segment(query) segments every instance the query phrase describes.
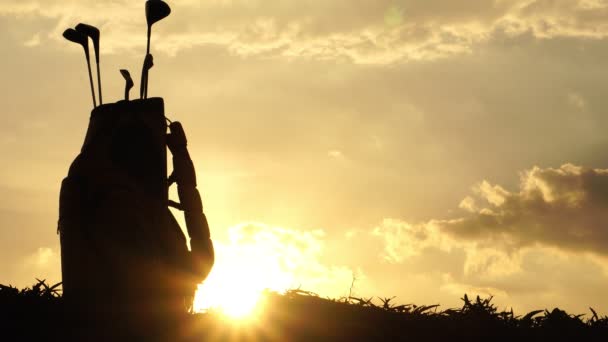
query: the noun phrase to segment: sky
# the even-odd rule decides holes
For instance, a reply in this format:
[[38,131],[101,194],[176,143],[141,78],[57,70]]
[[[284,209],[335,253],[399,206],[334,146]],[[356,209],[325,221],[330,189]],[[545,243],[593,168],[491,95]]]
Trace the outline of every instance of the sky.
[[[149,95],[164,97],[167,116],[184,124],[218,255],[216,267],[201,292],[229,281],[234,292],[243,291],[239,285],[278,289],[300,288],[327,296],[396,297],[396,302],[460,306],[463,293],[493,296],[498,306],[520,312],[555,307],[585,314],[590,306],[608,313],[608,175],[607,98],[608,66],[608,0],[358,0],[172,0],[172,15],[154,26],[151,45],[156,64],[150,72]],[[101,28],[101,73],[105,103],[122,100],[125,85],[118,69],[129,69],[137,85],[147,42],[143,1],[110,0],[3,0],[0,4],[0,102],[3,106],[0,129],[0,264],[0,284],[31,285],[37,278],[61,281],[59,240],[56,232],[60,184],[82,144],[92,106],[83,50],[60,37],[63,30],[83,21]]]

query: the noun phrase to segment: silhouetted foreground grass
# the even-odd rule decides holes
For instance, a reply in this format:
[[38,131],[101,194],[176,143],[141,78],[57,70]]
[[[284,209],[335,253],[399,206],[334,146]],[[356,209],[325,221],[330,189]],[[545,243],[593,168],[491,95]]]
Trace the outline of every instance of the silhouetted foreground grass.
[[[462,308],[439,311],[438,306],[392,305],[389,298],[381,299],[382,305],[372,304],[371,299],[349,298],[329,300],[304,291],[295,290],[283,295],[271,293],[266,294],[263,311],[254,322],[244,323],[231,322],[218,313],[210,313],[185,316],[182,329],[183,337],[171,340],[204,341],[325,341],[343,340],[356,341],[366,340],[373,341],[494,341],[498,340],[521,341],[608,341],[608,317],[600,317],[591,309],[591,315],[571,315],[559,309],[534,311],[519,317],[510,312],[499,312],[489,299],[477,298],[471,301],[465,294]],[[0,285],[0,339],[26,341],[60,341],[67,328],[63,318],[63,305],[58,286],[49,287],[43,280],[33,286],[22,290]]]

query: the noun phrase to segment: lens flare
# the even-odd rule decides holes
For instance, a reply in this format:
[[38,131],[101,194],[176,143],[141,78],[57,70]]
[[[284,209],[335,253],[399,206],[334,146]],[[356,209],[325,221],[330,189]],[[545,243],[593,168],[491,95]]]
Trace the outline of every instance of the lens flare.
[[340,297],[351,282],[353,271],[342,267],[328,267],[319,261],[322,248],[322,232],[305,232],[278,227],[272,227],[257,223],[245,223],[229,228],[229,242],[214,241],[216,256],[215,266],[206,281],[198,287],[194,303],[194,310],[198,312],[219,311],[229,318],[237,320],[246,320],[253,319],[264,310],[263,295],[266,290],[284,294],[287,290],[301,287],[324,296]]
[[276,246],[262,238],[254,241],[240,241],[238,237],[232,239],[231,243],[227,245],[216,243],[216,263],[211,273],[205,282],[199,286],[195,298],[194,307],[196,311],[202,312],[212,309],[218,310],[230,318],[243,319],[252,315],[259,307],[260,299],[265,289],[281,293],[289,289],[294,283],[294,273],[285,267],[283,258],[277,253]]

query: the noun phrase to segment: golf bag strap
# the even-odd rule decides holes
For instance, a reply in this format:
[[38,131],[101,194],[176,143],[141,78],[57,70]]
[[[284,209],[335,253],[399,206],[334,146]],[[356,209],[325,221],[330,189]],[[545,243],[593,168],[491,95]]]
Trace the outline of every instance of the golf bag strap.
[[167,144],[173,155],[173,173],[169,181],[173,180],[177,185],[178,195],[180,203],[169,203],[183,211],[186,224],[186,228],[191,240],[191,245],[192,255],[194,259],[193,265],[196,272],[206,278],[214,263],[214,251],[212,242],[210,238],[210,230],[206,216],[203,211],[203,204],[197,186],[195,169],[187,148],[187,140],[184,130],[179,122],[173,122],[170,126],[171,133],[167,138]]

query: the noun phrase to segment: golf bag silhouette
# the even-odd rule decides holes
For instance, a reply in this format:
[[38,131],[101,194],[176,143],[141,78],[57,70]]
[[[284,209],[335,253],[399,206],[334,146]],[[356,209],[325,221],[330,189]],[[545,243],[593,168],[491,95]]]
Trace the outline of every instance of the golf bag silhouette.
[[[195,171],[188,152],[185,134],[180,124],[176,122],[170,125],[168,135],[163,101],[160,97],[144,100],[126,101],[100,106],[92,111],[89,126],[81,152],[72,164],[61,188],[58,229],[60,234],[62,274],[65,302],[76,326],[91,323],[108,330],[121,331],[126,336],[136,336],[153,329],[167,331],[171,320],[184,314],[192,300],[197,285],[206,278],[214,263],[214,252],[209,230],[197,187]],[[191,247],[189,252],[186,238],[168,207],[170,203],[183,210]],[[180,205],[168,200],[168,188],[172,182],[177,183]],[[173,155],[173,174],[167,178],[167,146]],[[104,338],[116,338],[110,333]]]

